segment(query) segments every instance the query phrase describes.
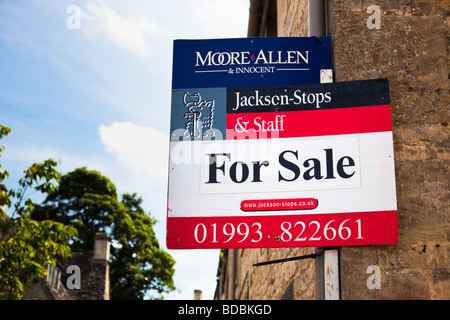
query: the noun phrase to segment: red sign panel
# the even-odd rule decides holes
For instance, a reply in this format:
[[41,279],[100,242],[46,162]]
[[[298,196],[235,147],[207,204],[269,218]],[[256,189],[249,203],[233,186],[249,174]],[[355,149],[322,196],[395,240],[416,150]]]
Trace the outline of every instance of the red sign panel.
[[359,212],[332,214],[306,215],[258,216],[234,217],[199,217],[170,218],[171,229],[167,239],[169,248],[187,249],[201,247],[205,249],[212,248],[267,248],[300,247],[372,245],[398,242],[397,225],[397,211],[382,211],[380,212]]

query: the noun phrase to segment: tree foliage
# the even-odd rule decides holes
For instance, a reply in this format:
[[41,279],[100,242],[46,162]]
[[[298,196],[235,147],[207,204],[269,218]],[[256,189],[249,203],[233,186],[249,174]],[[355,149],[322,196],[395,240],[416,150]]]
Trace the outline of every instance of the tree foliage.
[[[56,265],[56,255],[66,258],[71,256],[70,248],[67,243],[69,238],[75,236],[76,232],[75,228],[50,220],[45,220],[38,222],[31,219],[31,214],[36,205],[29,197],[30,192],[39,191],[44,193],[55,192],[60,175],[56,169],[57,163],[53,158],[40,163],[35,163],[24,171],[24,177],[18,181],[19,188],[0,192],[0,207],[12,207],[13,212],[9,218],[5,211],[0,209],[0,299],[20,299],[29,282],[30,278],[34,276],[42,277],[46,275],[47,264]],[[0,140],[8,135],[11,130],[0,124]],[[0,164],[0,183],[9,176],[8,171],[3,171]],[[5,147],[0,146],[0,156]]]
[[73,225],[78,231],[77,236],[71,239],[71,247],[73,251],[89,251],[93,249],[95,232],[106,232],[107,226],[110,226],[113,216],[118,210],[120,205],[117,199],[117,195],[116,188],[110,180],[96,171],[90,171],[86,168],[80,168],[63,176],[62,176],[59,182],[59,188],[53,191],[49,191],[43,205],[36,208],[33,213],[33,218],[40,220],[49,219],[60,222],[66,225]]
[[48,192],[48,195],[43,204],[35,209],[33,217],[39,220],[51,219],[69,225],[74,225],[78,232],[71,245],[73,251],[89,251],[93,249],[93,240],[96,232],[107,232],[111,237],[112,241],[110,267],[110,287],[112,299],[143,299],[147,293],[158,294],[151,298],[161,298],[161,294],[175,289],[173,278],[175,262],[170,255],[159,247],[159,243],[153,230],[153,226],[156,221],[144,212],[142,205],[142,199],[135,194],[124,194],[120,202],[118,198],[116,188],[110,180],[99,172],[82,167],[61,177],[59,188]]

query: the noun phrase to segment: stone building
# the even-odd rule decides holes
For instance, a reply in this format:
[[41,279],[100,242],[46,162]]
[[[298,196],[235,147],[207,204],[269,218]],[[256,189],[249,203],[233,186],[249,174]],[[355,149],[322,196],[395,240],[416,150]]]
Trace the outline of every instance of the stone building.
[[[398,216],[399,243],[394,245],[341,247],[337,249],[339,270],[339,299],[450,299],[449,242],[450,238],[449,177],[449,134],[450,22],[449,16],[450,0],[427,1],[423,0],[250,0],[248,36],[331,36],[334,82],[382,78],[389,78],[394,142]],[[288,248],[284,249],[235,249],[221,250],[215,299],[324,299],[322,254],[314,248]],[[258,266],[254,263],[299,256],[305,259]]]
[[49,265],[47,271],[47,276],[44,278],[35,277],[30,280],[30,284],[23,294],[23,300],[109,300],[110,296],[109,287],[109,262],[110,240],[109,236],[104,233],[96,233],[93,252],[72,252],[72,257],[64,260],[59,259],[55,267]]

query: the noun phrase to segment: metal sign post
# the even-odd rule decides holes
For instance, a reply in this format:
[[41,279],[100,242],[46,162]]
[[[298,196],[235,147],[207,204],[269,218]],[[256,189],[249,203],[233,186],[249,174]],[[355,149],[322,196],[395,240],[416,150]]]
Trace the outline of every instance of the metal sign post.
[[340,284],[339,277],[340,276],[339,269],[339,249],[325,249],[324,254],[324,288],[325,292],[324,296],[325,300],[340,300],[340,287],[339,282]]
[[[320,248],[314,248],[314,252],[321,253],[315,261],[315,276],[316,282],[315,286],[316,294],[316,299],[325,300],[340,300],[340,280],[339,257],[339,248],[325,248],[325,250]],[[333,82],[333,77],[331,69],[329,72],[323,72],[320,79],[321,83],[329,83]]]

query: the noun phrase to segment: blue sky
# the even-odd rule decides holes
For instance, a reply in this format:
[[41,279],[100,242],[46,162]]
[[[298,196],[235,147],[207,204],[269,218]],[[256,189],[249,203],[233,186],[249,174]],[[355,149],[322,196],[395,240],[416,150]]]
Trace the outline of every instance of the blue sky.
[[[165,249],[165,232],[168,144],[171,86],[172,44],[174,39],[197,39],[245,37],[247,32],[249,0],[133,0],[129,1],[113,0],[0,0],[0,123],[11,128],[13,132],[2,142],[6,149],[1,158],[2,167],[10,172],[10,177],[5,183],[11,189],[28,165],[53,157],[61,161],[60,172],[66,173],[82,166],[99,171],[112,180],[120,193],[136,192],[144,199],[144,208],[160,222],[154,227],[161,245]],[[202,289],[204,299],[212,299],[215,287],[219,251],[215,250],[167,250],[176,260],[175,284],[180,290],[167,295],[165,299],[192,299],[194,289]]]

